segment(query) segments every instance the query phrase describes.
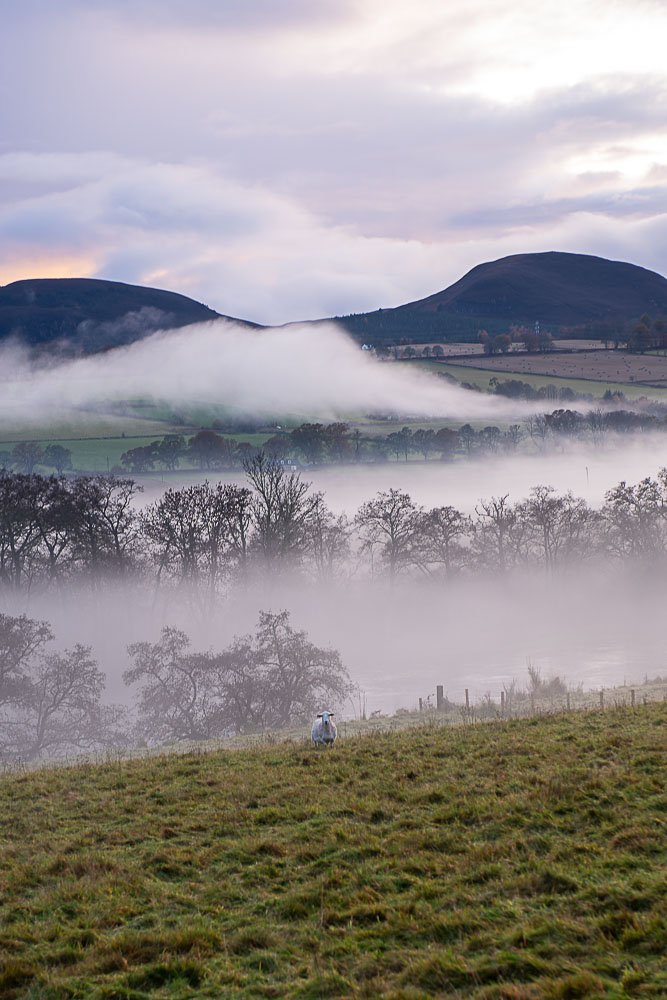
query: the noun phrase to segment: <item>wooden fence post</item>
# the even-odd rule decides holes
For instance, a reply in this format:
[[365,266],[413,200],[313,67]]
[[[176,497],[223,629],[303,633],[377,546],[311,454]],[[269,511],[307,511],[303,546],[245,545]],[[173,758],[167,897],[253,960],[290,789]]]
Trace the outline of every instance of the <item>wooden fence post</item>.
[[469,701],[469,691],[466,687],[465,692],[466,711],[469,711],[470,706]]
[[602,688],[601,687],[599,696],[600,704],[600,709],[604,710],[604,689]]
[[567,709],[569,712],[571,708],[570,693],[568,690],[566,697],[567,699]]
[[631,688],[630,692],[631,698],[631,705],[634,709],[635,705],[635,690]]
[[444,703],[443,685],[437,685],[436,690],[436,707],[438,711],[442,710]]
[[419,713],[422,714],[423,712],[423,704],[422,697],[419,697]]
[[506,691],[502,690],[500,696],[500,704],[501,718],[504,718],[505,712],[505,692]]

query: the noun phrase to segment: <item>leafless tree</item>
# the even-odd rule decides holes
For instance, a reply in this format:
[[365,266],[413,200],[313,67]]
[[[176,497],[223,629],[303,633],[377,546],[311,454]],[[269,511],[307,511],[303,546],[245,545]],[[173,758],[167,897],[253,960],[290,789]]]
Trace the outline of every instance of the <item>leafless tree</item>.
[[274,572],[299,566],[307,546],[308,531],[314,517],[318,502],[317,494],[312,492],[310,484],[303,481],[298,473],[288,472],[277,462],[261,453],[243,466],[253,491],[252,510],[253,538],[251,547],[259,559],[263,570]]
[[369,552],[372,559],[377,549],[382,564],[386,569],[391,582],[405,568],[420,564],[419,529],[423,509],[414,504],[409,494],[391,488],[388,492],[379,492],[374,499],[367,502],[360,507],[355,518],[355,522],[359,530],[363,550]]

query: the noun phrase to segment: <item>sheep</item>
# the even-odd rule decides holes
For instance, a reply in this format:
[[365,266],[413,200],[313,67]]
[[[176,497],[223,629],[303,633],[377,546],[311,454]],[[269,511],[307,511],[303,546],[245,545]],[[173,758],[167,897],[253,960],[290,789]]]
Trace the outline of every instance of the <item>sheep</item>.
[[333,713],[326,711],[318,714],[312,726],[311,735],[315,747],[322,745],[326,747],[332,747],[336,739],[337,733],[336,725],[332,720]]

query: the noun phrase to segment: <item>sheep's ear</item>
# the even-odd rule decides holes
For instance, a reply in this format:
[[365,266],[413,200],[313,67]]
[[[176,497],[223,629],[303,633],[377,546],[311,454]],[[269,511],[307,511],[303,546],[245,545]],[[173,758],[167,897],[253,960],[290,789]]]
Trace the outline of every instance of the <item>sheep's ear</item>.
[[332,712],[331,712],[328,714],[332,717],[336,714]]
[[322,714],[320,712],[317,716],[317,718],[322,718]]

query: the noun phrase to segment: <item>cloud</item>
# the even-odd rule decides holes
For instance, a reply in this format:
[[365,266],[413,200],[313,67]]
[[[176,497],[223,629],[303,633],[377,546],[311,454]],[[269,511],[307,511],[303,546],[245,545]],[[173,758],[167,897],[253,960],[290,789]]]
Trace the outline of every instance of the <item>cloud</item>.
[[7,424],[39,422],[65,408],[89,408],[113,400],[142,397],[166,400],[171,404],[213,403],[227,407],[231,414],[268,418],[344,419],[369,413],[384,413],[405,416],[500,420],[528,410],[488,395],[470,392],[431,376],[372,359],[333,324],[252,331],[223,320],[158,333],[112,352],[33,369],[13,346],[4,350],[1,368],[12,377],[4,382],[0,418]]
[[[3,101],[3,133],[0,139],[0,280],[48,273],[59,274],[80,260],[81,273],[172,288],[207,302],[222,312],[269,323],[392,306],[442,289],[473,265],[511,253],[555,249],[614,256],[667,272],[663,219],[667,195],[666,80],[658,38],[665,14],[662,4],[583,1],[579,5],[521,0],[510,10],[499,0],[477,0],[474,6],[417,0],[409,8],[395,0],[310,4],[297,0],[258,4],[160,3],[160,18],[151,0],[91,4],[70,0],[57,8],[31,0],[8,13],[0,40],[0,97]],[[652,29],[644,46],[630,43],[648,26]]]

